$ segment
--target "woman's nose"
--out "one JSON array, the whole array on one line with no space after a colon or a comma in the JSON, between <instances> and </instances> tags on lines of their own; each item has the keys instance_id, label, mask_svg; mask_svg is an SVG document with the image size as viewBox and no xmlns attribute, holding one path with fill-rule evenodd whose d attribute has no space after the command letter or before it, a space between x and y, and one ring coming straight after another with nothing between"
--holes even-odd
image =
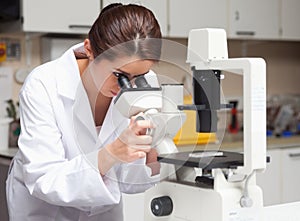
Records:
<instances>
[{"instance_id":1,"label":"woman's nose","mask_svg":"<svg viewBox=\"0 0 300 221\"><path fill-rule=\"evenodd\" d=\"M113 87L115 91L119 93L120 89L121 89L118 83L113 86Z\"/></svg>"}]
</instances>

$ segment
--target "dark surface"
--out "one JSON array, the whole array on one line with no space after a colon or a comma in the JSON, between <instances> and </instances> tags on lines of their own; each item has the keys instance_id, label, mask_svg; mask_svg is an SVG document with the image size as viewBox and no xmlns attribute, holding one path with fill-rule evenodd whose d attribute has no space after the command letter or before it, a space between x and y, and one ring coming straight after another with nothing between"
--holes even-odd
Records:
<instances>
[{"instance_id":1,"label":"dark surface","mask_svg":"<svg viewBox=\"0 0 300 221\"><path fill-rule=\"evenodd\" d=\"M208 110L197 110L197 114L196 131L199 132L217 132L217 112L220 108L220 80L221 70L198 70L194 67L192 67L193 75L193 101L195 105L203 105L203 103Z\"/></svg>"},{"instance_id":2,"label":"dark surface","mask_svg":"<svg viewBox=\"0 0 300 221\"><path fill-rule=\"evenodd\" d=\"M199 157L192 157L190 156L191 152L183 152L168 154L163 154L158 156L158 161L161 162L165 163L191 167L195 167L210 170L208 169L219 168L236 168L239 166L243 166L243 154L237 153L235 152L219 151L223 153L223 155L221 156ZM195 154L200 153L217 152L217 151L196 151L192 153Z\"/></svg>"}]
</instances>

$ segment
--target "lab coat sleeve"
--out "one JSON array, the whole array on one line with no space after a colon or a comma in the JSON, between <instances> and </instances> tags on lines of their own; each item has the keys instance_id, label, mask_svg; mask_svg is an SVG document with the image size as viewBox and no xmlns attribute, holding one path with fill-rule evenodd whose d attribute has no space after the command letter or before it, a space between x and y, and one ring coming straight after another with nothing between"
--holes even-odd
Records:
<instances>
[{"instance_id":1,"label":"lab coat sleeve","mask_svg":"<svg viewBox=\"0 0 300 221\"><path fill-rule=\"evenodd\" d=\"M146 164L146 158L143 158L130 163L123 163L115 167L114 166L118 180L121 192L126 193L139 193L143 192L151 187L155 184L160 181L160 174L152 176L152 171ZM114 135L111 140L115 140L128 126L130 120L126 119L114 130Z\"/></svg>"},{"instance_id":2,"label":"lab coat sleeve","mask_svg":"<svg viewBox=\"0 0 300 221\"><path fill-rule=\"evenodd\" d=\"M149 167L145 165L145 158L136 161L132 163L123 164L120 166L119 173L120 190L124 193L132 194L133 193L140 193L145 191L153 186L160 181L160 175L151 176L152 171Z\"/></svg>"},{"instance_id":3,"label":"lab coat sleeve","mask_svg":"<svg viewBox=\"0 0 300 221\"><path fill-rule=\"evenodd\" d=\"M54 113L54 107L49 96L48 91L40 80L31 79L20 93L20 103L21 133L19 141L19 146L23 159L23 172L24 182L30 194L51 204L61 206L74 207L87 212L92 210L96 207L100 207L106 205L119 203L120 197L118 184L112 180L103 180L97 168L91 166L90 161L92 158L96 163L97 159L97 151L84 155L79 155L71 159L66 159L64 145L62 141L62 135L57 125Z\"/></svg>"}]
</instances>

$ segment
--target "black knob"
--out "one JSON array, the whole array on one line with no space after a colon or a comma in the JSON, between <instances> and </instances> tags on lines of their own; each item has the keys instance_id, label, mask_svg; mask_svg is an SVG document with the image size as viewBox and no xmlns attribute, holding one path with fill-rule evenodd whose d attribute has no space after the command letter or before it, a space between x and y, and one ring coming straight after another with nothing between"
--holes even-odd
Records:
<instances>
[{"instance_id":1,"label":"black knob","mask_svg":"<svg viewBox=\"0 0 300 221\"><path fill-rule=\"evenodd\" d=\"M151 202L151 209L152 213L156 216L166 216L171 214L173 209L173 204L171 198L168 196L164 196L162 197L154 198Z\"/></svg>"}]
</instances>

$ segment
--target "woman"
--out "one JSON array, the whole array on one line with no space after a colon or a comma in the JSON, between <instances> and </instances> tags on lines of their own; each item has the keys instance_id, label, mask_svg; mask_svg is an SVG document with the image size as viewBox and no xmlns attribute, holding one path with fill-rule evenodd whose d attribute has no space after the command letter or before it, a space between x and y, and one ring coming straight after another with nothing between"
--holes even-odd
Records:
<instances>
[{"instance_id":1,"label":"woman","mask_svg":"<svg viewBox=\"0 0 300 221\"><path fill-rule=\"evenodd\" d=\"M84 43L74 46L58 59L37 67L28 77L20 92L20 102L21 132L19 140L19 150L12 163L7 182L7 197L10 220L44 220L82 220L86 221L93 220L122 220L122 209L121 192L135 193L144 191L158 180L159 168L155 167L156 153L151 147L152 138L144 133L145 129L153 127L150 122L143 120L135 121L135 116L128 122L114 107L112 101L119 91L118 80L119 75L125 76L130 80L142 75L153 77L150 69L155 62L159 60L161 47L160 40L153 44L150 39L161 39L160 28L152 12L142 6L132 5L113 4L104 8L93 25Z\"/></svg>"}]
</instances>

